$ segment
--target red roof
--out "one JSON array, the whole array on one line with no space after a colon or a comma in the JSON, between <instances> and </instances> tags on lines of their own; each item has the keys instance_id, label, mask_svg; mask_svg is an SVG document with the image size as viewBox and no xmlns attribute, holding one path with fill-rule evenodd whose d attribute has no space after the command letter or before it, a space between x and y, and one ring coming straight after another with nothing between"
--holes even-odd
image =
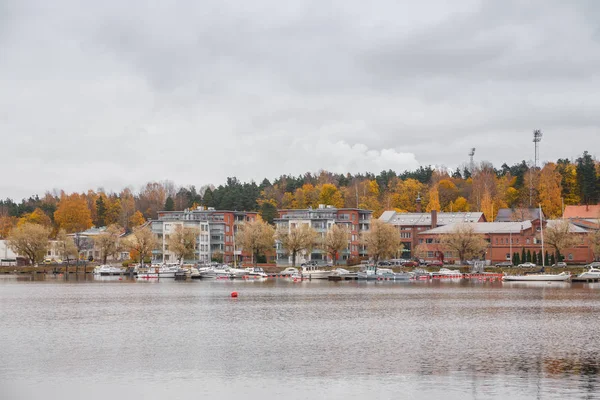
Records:
<instances>
[{"instance_id":1,"label":"red roof","mask_svg":"<svg viewBox=\"0 0 600 400\"><path fill-rule=\"evenodd\" d=\"M566 205L563 215L563 218L600 218L600 205L583 205L579 206L571 205Z\"/></svg>"}]
</instances>

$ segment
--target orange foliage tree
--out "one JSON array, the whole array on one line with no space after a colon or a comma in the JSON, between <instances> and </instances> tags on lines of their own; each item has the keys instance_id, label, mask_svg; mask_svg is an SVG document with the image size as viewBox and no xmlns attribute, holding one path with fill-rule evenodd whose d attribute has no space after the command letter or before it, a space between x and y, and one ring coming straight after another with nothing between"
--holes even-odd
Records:
<instances>
[{"instance_id":1,"label":"orange foliage tree","mask_svg":"<svg viewBox=\"0 0 600 400\"><path fill-rule=\"evenodd\" d=\"M92 225L91 213L87 203L86 197L77 193L74 193L70 195L63 194L59 202L58 207L54 214L55 221L60 229L64 229L68 233L80 232L90 228Z\"/></svg>"}]
</instances>

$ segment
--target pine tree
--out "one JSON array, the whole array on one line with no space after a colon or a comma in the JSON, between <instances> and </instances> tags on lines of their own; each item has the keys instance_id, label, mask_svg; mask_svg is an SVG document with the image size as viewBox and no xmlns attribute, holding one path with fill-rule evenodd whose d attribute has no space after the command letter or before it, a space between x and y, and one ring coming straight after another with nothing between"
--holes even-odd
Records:
<instances>
[{"instance_id":1,"label":"pine tree","mask_svg":"<svg viewBox=\"0 0 600 400\"><path fill-rule=\"evenodd\" d=\"M544 259L543 260L543 255L541 250L539 250L537 256L537 262L538 264L542 264Z\"/></svg>"},{"instance_id":2,"label":"pine tree","mask_svg":"<svg viewBox=\"0 0 600 400\"><path fill-rule=\"evenodd\" d=\"M577 179L580 191L581 200L586 204L596 204L598 201L598 190L595 166L594 160L590 154L586 151L585 151L582 156L577 159L577 165L576 169L577 173Z\"/></svg>"},{"instance_id":3,"label":"pine tree","mask_svg":"<svg viewBox=\"0 0 600 400\"><path fill-rule=\"evenodd\" d=\"M530 250L528 248L526 255L526 262L532 262L532 255Z\"/></svg>"},{"instance_id":4,"label":"pine tree","mask_svg":"<svg viewBox=\"0 0 600 400\"><path fill-rule=\"evenodd\" d=\"M105 197L101 194L96 201L97 217L96 224L94 224L98 227L102 227L106 225L105 222L106 206L103 199Z\"/></svg>"},{"instance_id":5,"label":"pine tree","mask_svg":"<svg viewBox=\"0 0 600 400\"><path fill-rule=\"evenodd\" d=\"M520 260L522 264L523 263L527 261L526 256L526 252L525 248L522 248L521 256Z\"/></svg>"},{"instance_id":6,"label":"pine tree","mask_svg":"<svg viewBox=\"0 0 600 400\"><path fill-rule=\"evenodd\" d=\"M538 263L537 257L537 253L534 251L532 254L531 263L532 261L532 263L537 265Z\"/></svg>"},{"instance_id":7,"label":"pine tree","mask_svg":"<svg viewBox=\"0 0 600 400\"><path fill-rule=\"evenodd\" d=\"M552 253L550 256L550 265L555 265L556 263L555 255Z\"/></svg>"},{"instance_id":8,"label":"pine tree","mask_svg":"<svg viewBox=\"0 0 600 400\"><path fill-rule=\"evenodd\" d=\"M517 252L515 252L513 256L513 265L515 266L520 264L521 263L519 253Z\"/></svg>"},{"instance_id":9,"label":"pine tree","mask_svg":"<svg viewBox=\"0 0 600 400\"><path fill-rule=\"evenodd\" d=\"M175 210L175 206L173 198L170 196L168 196L165 202L164 209L166 211L173 211Z\"/></svg>"},{"instance_id":10,"label":"pine tree","mask_svg":"<svg viewBox=\"0 0 600 400\"><path fill-rule=\"evenodd\" d=\"M546 251L545 254L545 265L547 265L547 266L551 265L548 251Z\"/></svg>"}]
</instances>

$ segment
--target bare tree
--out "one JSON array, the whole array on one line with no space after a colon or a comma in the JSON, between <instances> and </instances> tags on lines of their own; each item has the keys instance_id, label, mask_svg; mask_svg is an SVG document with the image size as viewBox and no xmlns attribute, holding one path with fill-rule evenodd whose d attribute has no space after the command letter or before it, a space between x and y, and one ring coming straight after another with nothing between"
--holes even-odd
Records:
<instances>
[{"instance_id":1,"label":"bare tree","mask_svg":"<svg viewBox=\"0 0 600 400\"><path fill-rule=\"evenodd\" d=\"M362 238L362 243L367 246L367 252L376 264L381 258L387 258L396 254L403 249L400 239L400 235L398 230L393 225L387 224L380 220L375 219L371 221L371 225L369 230L363 233Z\"/></svg>"},{"instance_id":2,"label":"bare tree","mask_svg":"<svg viewBox=\"0 0 600 400\"><path fill-rule=\"evenodd\" d=\"M289 229L283 229L281 228L276 231L276 239L280 242L282 246L292 257L292 265L295 266L297 255L301 253L309 253L314 247L317 241L318 233L313 228L306 224L292 225Z\"/></svg>"},{"instance_id":3,"label":"bare tree","mask_svg":"<svg viewBox=\"0 0 600 400\"><path fill-rule=\"evenodd\" d=\"M349 233L348 229L344 227L337 224L334 224L327 232L323 240L322 246L325 251L330 255L333 260L333 264L337 266L338 255L339 257L339 252L348 247L349 239Z\"/></svg>"},{"instance_id":4,"label":"bare tree","mask_svg":"<svg viewBox=\"0 0 600 400\"><path fill-rule=\"evenodd\" d=\"M182 225L177 225L174 232L170 234L167 243L169 247L169 251L175 255L180 265L183 259L193 259L195 255L195 251L197 247L197 243L200 232L198 228L192 227L185 227Z\"/></svg>"},{"instance_id":5,"label":"bare tree","mask_svg":"<svg viewBox=\"0 0 600 400\"><path fill-rule=\"evenodd\" d=\"M559 256L563 250L567 249L576 245L579 241L575 234L571 230L571 223L567 220L555 220L548 223L543 233L544 237L544 243L553 248L555 253L556 261L560 261Z\"/></svg>"},{"instance_id":6,"label":"bare tree","mask_svg":"<svg viewBox=\"0 0 600 400\"><path fill-rule=\"evenodd\" d=\"M30 223L25 223L12 229L8 237L8 246L16 253L27 257L31 264L33 265L40 261L45 257L49 244L48 237L49 239L50 229L38 224Z\"/></svg>"},{"instance_id":7,"label":"bare tree","mask_svg":"<svg viewBox=\"0 0 600 400\"><path fill-rule=\"evenodd\" d=\"M468 259L481 255L486 250L487 244L483 235L476 233L474 227L469 224L457 224L450 233L443 235L440 241L441 248L450 250L457 253L458 258L461 263Z\"/></svg>"},{"instance_id":8,"label":"bare tree","mask_svg":"<svg viewBox=\"0 0 600 400\"><path fill-rule=\"evenodd\" d=\"M59 254L63 261L66 261L67 265L68 265L71 259L76 259L78 255L78 250L73 238L68 236L65 230L60 230L56 238L54 245L55 250L57 254Z\"/></svg>"},{"instance_id":9,"label":"bare tree","mask_svg":"<svg viewBox=\"0 0 600 400\"><path fill-rule=\"evenodd\" d=\"M588 240L591 246L594 256L595 259L598 259L600 256L600 230L594 230L589 232L588 233Z\"/></svg>"},{"instance_id":10,"label":"bare tree","mask_svg":"<svg viewBox=\"0 0 600 400\"><path fill-rule=\"evenodd\" d=\"M118 251L119 238L122 232L122 229L119 225L113 224L97 236L95 240L95 245L99 248L102 259L105 265L109 256L115 256Z\"/></svg>"},{"instance_id":11,"label":"bare tree","mask_svg":"<svg viewBox=\"0 0 600 400\"><path fill-rule=\"evenodd\" d=\"M125 242L126 247L131 251L135 252L138 256L141 264L143 265L143 261L145 257L151 255L153 249L157 248L158 242L156 237L153 233L148 225L141 227L134 230L131 235L128 236Z\"/></svg>"},{"instance_id":12,"label":"bare tree","mask_svg":"<svg viewBox=\"0 0 600 400\"><path fill-rule=\"evenodd\" d=\"M247 222L241 227L236 236L236 241L242 249L251 253L253 257L253 263L255 267L257 264L257 259L259 255L273 248L275 231L273 227L264 221L258 219L253 221Z\"/></svg>"}]
</instances>

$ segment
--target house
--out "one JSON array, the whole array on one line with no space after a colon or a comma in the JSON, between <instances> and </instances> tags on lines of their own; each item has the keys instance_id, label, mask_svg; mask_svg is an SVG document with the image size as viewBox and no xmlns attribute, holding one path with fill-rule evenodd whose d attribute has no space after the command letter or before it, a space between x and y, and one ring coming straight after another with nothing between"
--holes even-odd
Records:
<instances>
[{"instance_id":1,"label":"house","mask_svg":"<svg viewBox=\"0 0 600 400\"><path fill-rule=\"evenodd\" d=\"M176 262L176 256L168 249L168 237L178 226L198 228L199 234L194 260L184 260L186 261L206 263L217 257L226 263L236 260L241 262L249 254L243 254L242 250L236 247L235 236L239 227L246 222L255 220L258 214L254 212L219 210L209 207L201 207L194 209L188 209L181 211L159 211L157 219L150 222L152 232L157 235L159 242L159 247L153 251L153 262Z\"/></svg>"},{"instance_id":2,"label":"house","mask_svg":"<svg viewBox=\"0 0 600 400\"><path fill-rule=\"evenodd\" d=\"M594 220L597 222L600 218L600 205L566 205L563 214L563 219L577 219Z\"/></svg>"},{"instance_id":3,"label":"house","mask_svg":"<svg viewBox=\"0 0 600 400\"><path fill-rule=\"evenodd\" d=\"M383 212L379 219L384 222L396 226L400 233L400 238L403 248L401 258L408 259L415 258L414 250L418 244L418 235L422 232L438 227L460 222L467 223L486 222L483 212L438 212L434 210L429 213L415 212L417 213L403 213L391 210Z\"/></svg>"},{"instance_id":4,"label":"house","mask_svg":"<svg viewBox=\"0 0 600 400\"><path fill-rule=\"evenodd\" d=\"M348 247L340 253L338 262L344 263L352 258L357 259L368 256L365 246L360 243L360 233L369 230L372 211L358 208L336 208L329 205L320 204L318 208L298 209L288 209L278 210L279 218L273 219L278 229L289 230L299 225L305 224L316 230L322 238L333 225L341 225L347 228L349 232ZM297 262L313 261L324 263L332 260L323 249L314 249L310 254L303 254L298 256ZM292 260L291 255L287 254L281 243L276 242L276 260L278 264L283 265L291 264Z\"/></svg>"},{"instance_id":5,"label":"house","mask_svg":"<svg viewBox=\"0 0 600 400\"><path fill-rule=\"evenodd\" d=\"M539 208L500 208L494 222L509 222L530 221L534 221L542 219L546 219L543 213Z\"/></svg>"},{"instance_id":6,"label":"house","mask_svg":"<svg viewBox=\"0 0 600 400\"><path fill-rule=\"evenodd\" d=\"M102 257L102 251L94 242L95 238L106 231L107 227L93 227L83 231L70 234L68 236L72 237L76 245L79 249L79 260L100 260ZM119 262L129 259L129 252L122 248L117 255L110 255L107 257L107 261ZM125 236L126 232L123 230L120 235L120 239Z\"/></svg>"}]
</instances>

